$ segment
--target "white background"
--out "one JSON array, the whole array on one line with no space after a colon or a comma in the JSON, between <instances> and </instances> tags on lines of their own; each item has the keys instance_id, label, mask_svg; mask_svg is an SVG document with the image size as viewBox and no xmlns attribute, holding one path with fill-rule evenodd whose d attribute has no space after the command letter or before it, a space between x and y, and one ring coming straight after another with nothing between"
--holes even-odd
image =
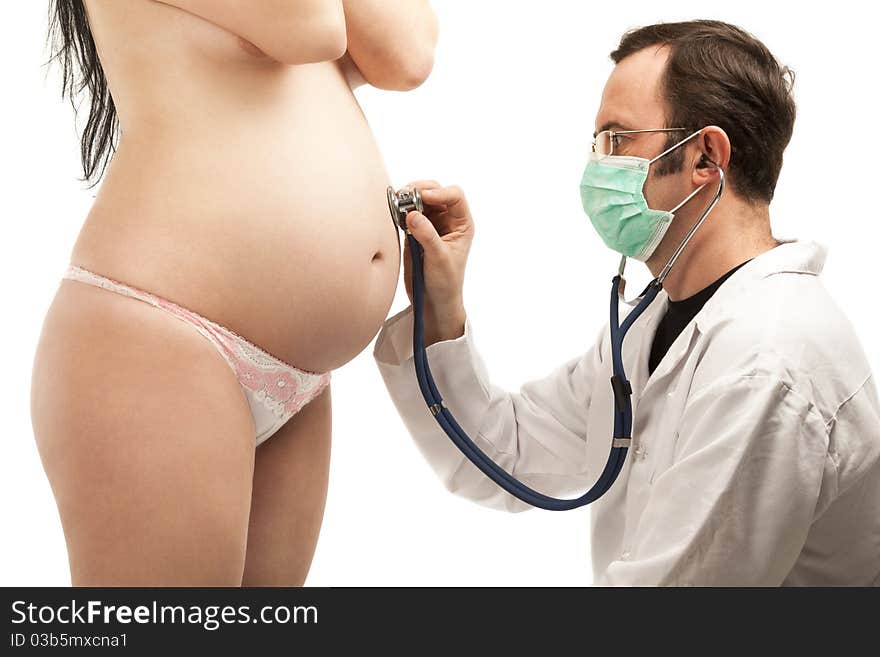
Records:
<instances>
[{"instance_id":1,"label":"white background","mask_svg":"<svg viewBox=\"0 0 880 657\"><path fill-rule=\"evenodd\" d=\"M875 273L880 237L877 205L878 169L876 9L871 3L798 4L759 2L730 3L631 1L625 3L461 1L437 0L441 31L433 75L420 89L404 94L362 88L356 91L381 146L395 187L425 176L465 188L478 226L464 293L477 340L495 382L511 390L588 348L605 316L608 288L617 260L591 231L576 190L589 145L602 88L612 65L608 56L625 29L662 20L717 18L741 25L763 40L782 62L796 69L799 115L771 213L776 236L815 239L830 246L824 281L857 328L874 370L880 366ZM444 491L405 433L368 350L334 374L334 439L330 494L309 585L590 585L589 512L503 514L456 498ZM3 2L0 68L4 91L0 106L2 218L0 360L0 418L0 585L69 585L65 546L57 512L32 439L29 410L30 368L41 324L93 195L79 181L79 147L69 106L60 101L57 73L43 70L46 2ZM409 305L401 285L390 314ZM633 291L649 279L631 266Z\"/></svg>"}]
</instances>

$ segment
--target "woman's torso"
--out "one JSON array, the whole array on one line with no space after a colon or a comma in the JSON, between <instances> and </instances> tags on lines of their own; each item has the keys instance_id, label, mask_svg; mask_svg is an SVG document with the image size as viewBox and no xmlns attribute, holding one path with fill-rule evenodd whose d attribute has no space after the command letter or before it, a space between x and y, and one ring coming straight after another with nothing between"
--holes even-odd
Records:
<instances>
[{"instance_id":1,"label":"woman's torso","mask_svg":"<svg viewBox=\"0 0 880 657\"><path fill-rule=\"evenodd\" d=\"M371 341L388 312L398 280L400 253L397 233L384 200L388 177L369 126L339 66L334 61L289 67L273 61L235 35L189 13L149 1L88 0L89 20L121 121L120 144L70 257L75 264L165 297L239 333L280 358L307 370L328 371L351 359Z\"/></svg>"}]
</instances>

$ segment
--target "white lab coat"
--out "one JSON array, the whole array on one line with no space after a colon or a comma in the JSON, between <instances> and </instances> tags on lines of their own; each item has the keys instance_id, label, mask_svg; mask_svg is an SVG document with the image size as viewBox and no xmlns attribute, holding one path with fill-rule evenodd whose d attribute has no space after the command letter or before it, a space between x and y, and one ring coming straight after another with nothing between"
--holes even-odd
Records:
<instances>
[{"instance_id":1,"label":"white lab coat","mask_svg":"<svg viewBox=\"0 0 880 657\"><path fill-rule=\"evenodd\" d=\"M685 328L649 378L648 358L655 329L669 302L664 291L629 330L622 355L633 390L633 441L620 475L608 492L591 506L592 562L596 585L880 585L880 406L870 367L852 327L818 279L827 251L820 244L791 240L755 258L729 277ZM612 433L611 361L607 325L590 351L566 362L544 378L524 384L518 392L508 392L492 384L467 319L464 336L428 346L429 362L445 404L477 445L509 472L535 489L556 496L573 496L592 486L607 461ZM428 411L416 383L412 355L412 307L386 320L373 349L381 374L407 429L448 490L485 505L514 512L531 508L500 489L455 448Z\"/></svg>"}]
</instances>

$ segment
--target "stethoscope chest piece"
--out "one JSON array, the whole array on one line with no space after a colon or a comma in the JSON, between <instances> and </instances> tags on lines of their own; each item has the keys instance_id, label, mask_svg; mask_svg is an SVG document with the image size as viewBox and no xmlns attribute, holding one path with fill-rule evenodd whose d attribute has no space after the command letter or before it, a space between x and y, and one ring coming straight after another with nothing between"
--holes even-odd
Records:
<instances>
[{"instance_id":1,"label":"stethoscope chest piece","mask_svg":"<svg viewBox=\"0 0 880 657\"><path fill-rule=\"evenodd\" d=\"M405 187L396 192L390 185L386 191L388 204L392 219L397 226L405 232L409 232L406 223L406 217L409 212L416 211L423 213L424 209L420 194L417 188L413 188Z\"/></svg>"}]
</instances>

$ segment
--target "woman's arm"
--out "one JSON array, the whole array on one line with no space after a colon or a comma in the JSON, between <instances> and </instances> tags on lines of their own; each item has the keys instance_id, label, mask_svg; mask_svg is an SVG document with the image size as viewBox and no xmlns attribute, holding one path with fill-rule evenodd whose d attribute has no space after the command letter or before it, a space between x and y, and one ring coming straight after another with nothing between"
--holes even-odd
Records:
<instances>
[{"instance_id":1,"label":"woman's arm","mask_svg":"<svg viewBox=\"0 0 880 657\"><path fill-rule=\"evenodd\" d=\"M211 22L249 41L273 59L286 64L299 64L335 60L342 56L346 49L346 26L342 0L261 0L257 2L246 2L242 0L155 0L161 3L179 8Z\"/></svg>"},{"instance_id":2,"label":"woman's arm","mask_svg":"<svg viewBox=\"0 0 880 657\"><path fill-rule=\"evenodd\" d=\"M343 0L350 55L368 83L380 89L404 91L418 87L429 75L433 66L434 53L438 32L437 18L428 0Z\"/></svg>"}]
</instances>

